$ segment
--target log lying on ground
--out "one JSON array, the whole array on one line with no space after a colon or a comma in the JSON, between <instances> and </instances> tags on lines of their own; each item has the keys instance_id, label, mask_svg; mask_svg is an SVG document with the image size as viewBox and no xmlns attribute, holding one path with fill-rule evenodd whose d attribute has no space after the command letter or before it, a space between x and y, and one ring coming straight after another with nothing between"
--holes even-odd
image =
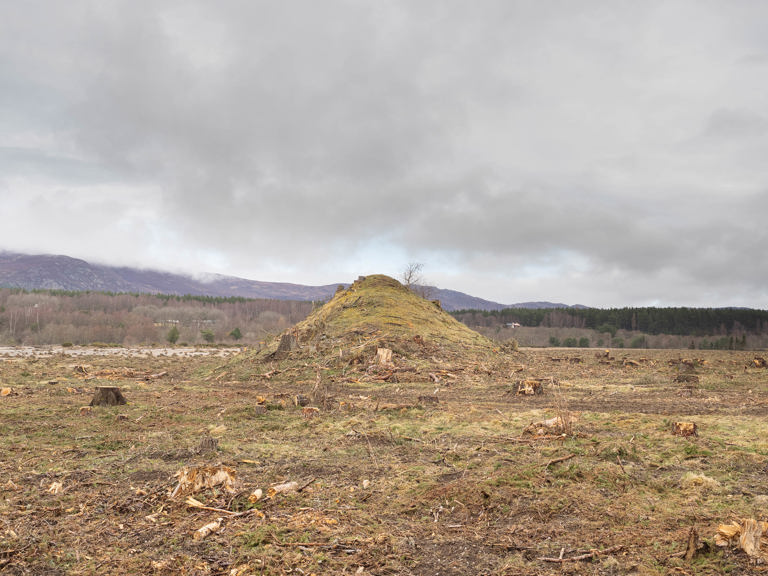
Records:
<instances>
[{"instance_id":1,"label":"log lying on ground","mask_svg":"<svg viewBox=\"0 0 768 576\"><path fill-rule=\"evenodd\" d=\"M124 405L128 403L118 387L105 386L101 386L96 388L94 395L90 403L90 406L109 406Z\"/></svg>"}]
</instances>

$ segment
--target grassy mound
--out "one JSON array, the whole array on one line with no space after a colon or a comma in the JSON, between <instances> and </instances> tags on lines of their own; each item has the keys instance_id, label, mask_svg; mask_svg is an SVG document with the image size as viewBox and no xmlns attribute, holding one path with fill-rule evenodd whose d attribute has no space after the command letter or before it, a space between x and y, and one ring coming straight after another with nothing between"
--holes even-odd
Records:
<instances>
[{"instance_id":1,"label":"grassy mound","mask_svg":"<svg viewBox=\"0 0 768 576\"><path fill-rule=\"evenodd\" d=\"M267 345L266 349L257 352L255 359L276 360L310 358L321 361L325 364L338 363L350 364L372 362L378 348L390 348L397 358L413 361L440 361L484 359L500 353L499 345L467 327L442 310L437 302L426 300L391 278L383 275L374 275L360 278L345 290L340 289L330 301Z\"/></svg>"}]
</instances>

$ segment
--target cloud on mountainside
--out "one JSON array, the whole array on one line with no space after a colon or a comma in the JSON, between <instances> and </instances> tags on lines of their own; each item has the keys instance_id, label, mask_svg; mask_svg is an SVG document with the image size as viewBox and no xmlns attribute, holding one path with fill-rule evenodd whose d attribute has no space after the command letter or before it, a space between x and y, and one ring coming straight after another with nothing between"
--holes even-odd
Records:
<instances>
[{"instance_id":1,"label":"cloud on mountainside","mask_svg":"<svg viewBox=\"0 0 768 576\"><path fill-rule=\"evenodd\" d=\"M319 284L351 280L359 273L399 273L408 260L424 261L429 281L497 301L552 300L593 305L768 305L764 279L768 188L768 40L763 31L768 5L749 2L720 3L685 1L633 3L583 2L338 2L119 2L27 3L0 8L0 198L7 216L0 232L0 246L11 250L57 252L110 263L220 272L253 278Z\"/></svg>"}]
</instances>

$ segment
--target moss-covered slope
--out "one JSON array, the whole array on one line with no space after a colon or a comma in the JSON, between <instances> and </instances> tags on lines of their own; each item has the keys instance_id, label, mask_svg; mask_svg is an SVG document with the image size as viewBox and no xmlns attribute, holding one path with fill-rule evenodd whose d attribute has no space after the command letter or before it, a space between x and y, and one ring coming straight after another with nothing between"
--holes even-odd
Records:
<instances>
[{"instance_id":1,"label":"moss-covered slope","mask_svg":"<svg viewBox=\"0 0 768 576\"><path fill-rule=\"evenodd\" d=\"M422 298L392 278L382 275L374 275L360 278L344 291L340 289L330 301L270 343L267 348L258 352L257 358L269 360L306 357L336 359L347 362L372 358L379 346L389 348L401 358L447 359L460 358L470 361L474 355L485 357L499 352L498 345L459 322L441 309L438 303Z\"/></svg>"}]
</instances>

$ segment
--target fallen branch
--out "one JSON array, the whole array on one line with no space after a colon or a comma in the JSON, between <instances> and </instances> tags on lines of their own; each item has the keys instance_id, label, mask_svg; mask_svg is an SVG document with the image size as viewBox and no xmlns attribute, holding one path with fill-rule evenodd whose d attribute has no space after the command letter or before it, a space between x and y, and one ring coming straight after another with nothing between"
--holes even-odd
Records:
<instances>
[{"instance_id":1,"label":"fallen branch","mask_svg":"<svg viewBox=\"0 0 768 576\"><path fill-rule=\"evenodd\" d=\"M577 561L590 560L600 556L614 553L623 549L625 545L616 545L603 550L594 549L587 553L567 558L563 558L564 550L561 550L560 556L556 558L552 557L539 557L538 560L548 562L561 563L573 561Z\"/></svg>"},{"instance_id":2,"label":"fallen branch","mask_svg":"<svg viewBox=\"0 0 768 576\"><path fill-rule=\"evenodd\" d=\"M424 440L407 436L400 436L399 438L413 442L422 443L422 444L425 443Z\"/></svg>"},{"instance_id":3,"label":"fallen branch","mask_svg":"<svg viewBox=\"0 0 768 576\"><path fill-rule=\"evenodd\" d=\"M277 546L283 546L287 547L294 546L319 547L334 547L339 545L337 545L321 542L275 542L270 542L270 543Z\"/></svg>"},{"instance_id":4,"label":"fallen branch","mask_svg":"<svg viewBox=\"0 0 768 576\"><path fill-rule=\"evenodd\" d=\"M547 440L564 440L567 436L564 434L560 434L556 435L546 435L526 437L502 437L498 438L498 441L512 442L519 443L533 443L538 441Z\"/></svg>"},{"instance_id":5,"label":"fallen branch","mask_svg":"<svg viewBox=\"0 0 768 576\"><path fill-rule=\"evenodd\" d=\"M297 492L301 492L309 486L316 481L316 477L312 477L312 478L301 485L296 489Z\"/></svg>"},{"instance_id":6,"label":"fallen branch","mask_svg":"<svg viewBox=\"0 0 768 576\"><path fill-rule=\"evenodd\" d=\"M548 462L545 466L545 468L547 468L552 465L558 463L566 461L575 457L577 455L575 454L569 454L569 455L553 459Z\"/></svg>"},{"instance_id":7,"label":"fallen branch","mask_svg":"<svg viewBox=\"0 0 768 576\"><path fill-rule=\"evenodd\" d=\"M342 550L348 553L356 553L360 551L358 549L342 543L335 543L337 544L318 542L285 542L271 541L270 544L280 547L310 547L323 548L331 550Z\"/></svg>"},{"instance_id":8,"label":"fallen branch","mask_svg":"<svg viewBox=\"0 0 768 576\"><path fill-rule=\"evenodd\" d=\"M206 506L201 502L190 496L186 499L185 503L189 506L194 508L221 513L233 517L240 517L250 515L256 515L263 518L266 516L259 510L254 508L241 512L234 512L229 510Z\"/></svg>"}]
</instances>

